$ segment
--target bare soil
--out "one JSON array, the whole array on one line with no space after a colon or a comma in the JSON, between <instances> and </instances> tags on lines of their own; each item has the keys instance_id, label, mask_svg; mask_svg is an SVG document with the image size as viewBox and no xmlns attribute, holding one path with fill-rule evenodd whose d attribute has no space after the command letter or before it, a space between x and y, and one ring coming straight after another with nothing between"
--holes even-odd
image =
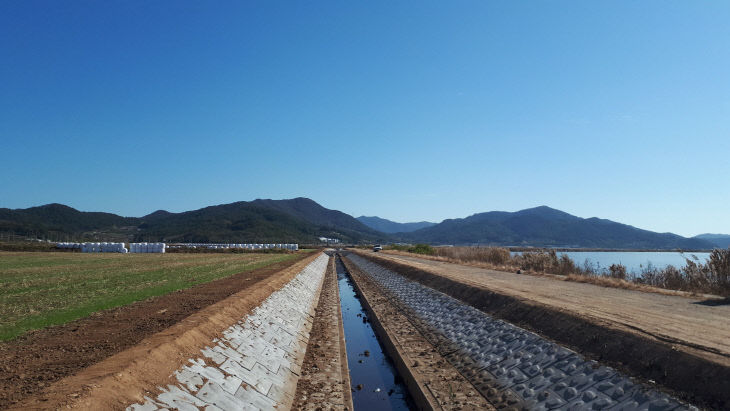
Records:
<instances>
[{"instance_id":1,"label":"bare soil","mask_svg":"<svg viewBox=\"0 0 730 411\"><path fill-rule=\"evenodd\" d=\"M410 256L382 255L376 256L367 252L358 253L407 277L452 296L496 317L533 331L585 355L646 382L657 384L682 399L696 405L716 409L730 409L730 305L705 305L702 300L602 287L596 285L562 281L546 277L527 276L423 259Z\"/></svg>"},{"instance_id":2,"label":"bare soil","mask_svg":"<svg viewBox=\"0 0 730 411\"><path fill-rule=\"evenodd\" d=\"M297 384L296 392L292 408L299 410L325 410L336 409L353 410L351 388L343 330L336 270L334 264L334 258L330 258L311 331L300 378Z\"/></svg>"},{"instance_id":3,"label":"bare soil","mask_svg":"<svg viewBox=\"0 0 730 411\"><path fill-rule=\"evenodd\" d=\"M22 408L52 408L62 403L65 397L77 398L81 389L70 384L54 384L67 377L75 375L111 357L139 344L144 340L186 319L186 323L191 326L197 323L187 317L244 290L259 288L276 274L313 258L317 253L303 254L295 259L229 277L114 309L102 311L64 325L33 331L11 341L0 343L0 409L14 407L23 402ZM112 372L118 365L106 364L106 371L97 369L96 377ZM162 340L147 341L145 351L152 352L149 348L160 345ZM265 298L265 292L271 292L267 287L256 300ZM169 333L168 339L181 334L179 329L177 334Z\"/></svg>"}]
</instances>

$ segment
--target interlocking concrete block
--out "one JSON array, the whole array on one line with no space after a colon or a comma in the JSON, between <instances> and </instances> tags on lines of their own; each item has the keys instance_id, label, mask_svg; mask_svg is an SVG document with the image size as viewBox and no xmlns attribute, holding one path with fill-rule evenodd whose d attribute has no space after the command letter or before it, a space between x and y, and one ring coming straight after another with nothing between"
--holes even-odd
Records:
<instances>
[{"instance_id":1,"label":"interlocking concrete block","mask_svg":"<svg viewBox=\"0 0 730 411\"><path fill-rule=\"evenodd\" d=\"M131 405L128 409L130 409L133 411L156 411L161 409L159 405L155 402L147 397L144 397L146 401L142 404L135 404Z\"/></svg>"},{"instance_id":2,"label":"interlocking concrete block","mask_svg":"<svg viewBox=\"0 0 730 411\"><path fill-rule=\"evenodd\" d=\"M272 410L279 407L279 403L276 401L262 394L254 388L244 384L239 389L235 395L244 403L244 409L265 410Z\"/></svg>"},{"instance_id":3,"label":"interlocking concrete block","mask_svg":"<svg viewBox=\"0 0 730 411\"><path fill-rule=\"evenodd\" d=\"M188 410L272 409L292 403L312 324L317 292L321 286L328 259L324 254L307 266L291 281L279 290L273 293L247 316L223 332L223 338L211 340L211 345L201 350L201 356L210 359L209 364L201 358L193 358L174 374L179 384L161 388L157 399L146 399L146 403L129 405L128 410L157 410L165 407Z\"/></svg>"},{"instance_id":4,"label":"interlocking concrete block","mask_svg":"<svg viewBox=\"0 0 730 411\"><path fill-rule=\"evenodd\" d=\"M175 376L178 381L186 388L190 391L193 392L197 391L204 383L204 378L199 374L186 367L175 372Z\"/></svg>"},{"instance_id":5,"label":"interlocking concrete block","mask_svg":"<svg viewBox=\"0 0 730 411\"><path fill-rule=\"evenodd\" d=\"M202 407L206 405L206 403L185 390L173 385L168 385L167 389L157 396L156 400L173 409L177 409L181 411L199 411L198 407Z\"/></svg>"},{"instance_id":6,"label":"interlocking concrete block","mask_svg":"<svg viewBox=\"0 0 730 411\"><path fill-rule=\"evenodd\" d=\"M229 410L240 409L243 405L241 400L221 387L220 385L212 381L208 381L204 385L198 392L196 396L207 403L215 406L224 410Z\"/></svg>"}]
</instances>

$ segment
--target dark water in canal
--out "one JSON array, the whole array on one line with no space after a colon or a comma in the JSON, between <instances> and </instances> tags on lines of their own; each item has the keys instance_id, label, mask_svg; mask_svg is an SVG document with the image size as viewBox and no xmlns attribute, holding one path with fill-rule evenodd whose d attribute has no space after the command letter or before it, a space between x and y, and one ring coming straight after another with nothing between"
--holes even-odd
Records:
<instances>
[{"instance_id":1,"label":"dark water in canal","mask_svg":"<svg viewBox=\"0 0 730 411\"><path fill-rule=\"evenodd\" d=\"M385 353L368 320L367 315L355 293L350 277L341 261L337 258L336 263L341 305L352 391L353 403L355 410L405 410L414 409L412 401L394 366Z\"/></svg>"}]
</instances>

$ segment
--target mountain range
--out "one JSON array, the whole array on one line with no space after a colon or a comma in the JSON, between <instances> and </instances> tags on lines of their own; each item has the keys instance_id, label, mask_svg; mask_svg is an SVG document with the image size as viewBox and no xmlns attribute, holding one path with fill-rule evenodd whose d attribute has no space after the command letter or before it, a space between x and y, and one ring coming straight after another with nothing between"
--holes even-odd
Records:
<instances>
[{"instance_id":1,"label":"mountain range","mask_svg":"<svg viewBox=\"0 0 730 411\"><path fill-rule=\"evenodd\" d=\"M178 213L159 210L142 217L124 217L104 212L83 212L61 204L52 204L24 209L0 209L0 232L61 241L91 240L102 241L227 242L283 242L316 243L319 237L337 238L346 243L401 242L423 242L433 244L597 248L632 249L707 249L730 246L730 235L707 234L689 238L670 233L658 233L599 218L582 218L545 206L513 212L493 211L456 219L447 219L438 224L428 222L398 223L377 217L353 217L340 211L328 209L306 197L282 200L261 199L219 205Z\"/></svg>"},{"instance_id":2,"label":"mountain range","mask_svg":"<svg viewBox=\"0 0 730 411\"><path fill-rule=\"evenodd\" d=\"M177 213L159 210L143 217L123 217L110 213L83 212L61 204L52 204L24 209L0 209L0 232L10 232L20 235L47 238L61 241L68 240L198 242L249 242L256 243L269 242L280 243L285 242L316 243L319 237L337 238L347 242L381 241L387 239L386 235L364 225L353 217L339 211L327 209L307 198L295 198L286 200L264 200L244 201L207 207L196 210Z\"/></svg>"},{"instance_id":3,"label":"mountain range","mask_svg":"<svg viewBox=\"0 0 730 411\"><path fill-rule=\"evenodd\" d=\"M374 216L369 217L365 216L361 216L356 219L369 227L378 231L389 234L403 232L410 232L436 225L436 223L428 222L424 221L420 222L404 223L400 223Z\"/></svg>"},{"instance_id":4,"label":"mountain range","mask_svg":"<svg viewBox=\"0 0 730 411\"><path fill-rule=\"evenodd\" d=\"M714 245L704 239L687 238L671 233L658 233L595 217L585 219L545 206L541 206L514 212L496 211L476 214L462 219L448 219L434 226L399 235L405 240L426 242L437 244L468 244L547 247L637 249L710 249Z\"/></svg>"},{"instance_id":5,"label":"mountain range","mask_svg":"<svg viewBox=\"0 0 730 411\"><path fill-rule=\"evenodd\" d=\"M721 248L726 248L730 247L730 235L720 234L701 234L694 237L693 238L707 241L711 243L715 246Z\"/></svg>"}]
</instances>

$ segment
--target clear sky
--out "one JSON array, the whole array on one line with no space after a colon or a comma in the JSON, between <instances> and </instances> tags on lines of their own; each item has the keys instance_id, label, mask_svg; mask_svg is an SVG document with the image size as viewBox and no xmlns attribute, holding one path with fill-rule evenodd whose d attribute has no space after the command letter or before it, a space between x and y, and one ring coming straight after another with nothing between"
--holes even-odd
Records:
<instances>
[{"instance_id":1,"label":"clear sky","mask_svg":"<svg viewBox=\"0 0 730 411\"><path fill-rule=\"evenodd\" d=\"M440 220L493 210L517 210L544 204L583 217L598 216L656 231L687 235L730 230L730 2L724 1L295 1L51 1L3 0L0 11L0 207L19 208L57 202L87 211L107 211L137 217L161 208L177 212L244 199L306 197L353 215L376 215L397 221Z\"/></svg>"}]
</instances>

